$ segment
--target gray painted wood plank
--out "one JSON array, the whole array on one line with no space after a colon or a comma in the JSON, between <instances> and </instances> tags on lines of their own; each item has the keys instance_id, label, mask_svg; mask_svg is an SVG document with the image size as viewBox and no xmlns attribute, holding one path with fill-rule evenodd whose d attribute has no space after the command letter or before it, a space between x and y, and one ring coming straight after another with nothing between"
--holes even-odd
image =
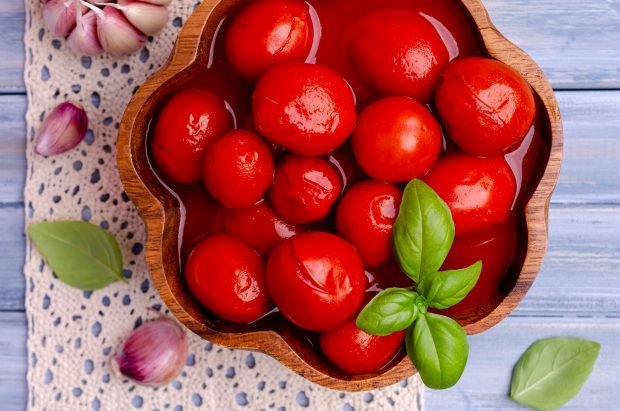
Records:
<instances>
[{"instance_id":1,"label":"gray painted wood plank","mask_svg":"<svg viewBox=\"0 0 620 411\"><path fill-rule=\"evenodd\" d=\"M620 391L616 390L617 378L620 373L620 348L617 343L620 338L620 323L615 319L578 320L552 319L510 318L493 329L481 335L470 337L471 352L468 366L461 380L454 388L444 391L426 390L426 409L430 411L491 410L516 410L524 409L506 398L513 365L526 348L537 339L555 336L573 336L591 339L602 343L601 353L593 372L580 394L567 405L566 410L614 410L620 400ZM0 313L0 359L2 366L0 377L0 396L3 400L2 410L7 411L20 411L25 408L27 393L25 378L27 360L25 344L26 334L26 321L24 313Z\"/></svg>"},{"instance_id":2,"label":"gray painted wood plank","mask_svg":"<svg viewBox=\"0 0 620 411\"><path fill-rule=\"evenodd\" d=\"M23 270L25 258L24 214L24 209L20 207L13 207L9 206L0 208L0 248L0 311L7 311L24 310L24 300L25 284Z\"/></svg>"},{"instance_id":3,"label":"gray painted wood plank","mask_svg":"<svg viewBox=\"0 0 620 411\"><path fill-rule=\"evenodd\" d=\"M580 88L584 89L603 88L620 88L620 25L617 21L620 17L620 5L617 0L591 0L585 3L581 0L486 0L485 2L495 23L505 35L532 55L545 71L556 88ZM24 56L23 39L24 9L22 0L1 0L0 5L0 50L0 92L24 91L22 76Z\"/></svg>"},{"instance_id":4,"label":"gray painted wood plank","mask_svg":"<svg viewBox=\"0 0 620 411\"><path fill-rule=\"evenodd\" d=\"M555 203L572 204L587 203L620 203L620 91L559 91L557 95L564 118L565 134L565 154L559 184L552 200ZM23 184L26 164L23 154L26 133L24 115L26 108L26 96L0 96L0 203L14 203L23 201Z\"/></svg>"}]
</instances>

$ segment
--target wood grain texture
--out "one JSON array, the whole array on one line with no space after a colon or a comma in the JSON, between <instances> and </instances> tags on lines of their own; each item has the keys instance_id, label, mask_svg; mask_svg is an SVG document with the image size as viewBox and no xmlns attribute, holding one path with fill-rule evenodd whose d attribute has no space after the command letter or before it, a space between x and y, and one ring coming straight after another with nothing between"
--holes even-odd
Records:
<instances>
[{"instance_id":1,"label":"wood grain texture","mask_svg":"<svg viewBox=\"0 0 620 411\"><path fill-rule=\"evenodd\" d=\"M522 0L487 0L485 2L495 23L502 33L525 50L540 64L555 88L571 89L620 88L620 25L617 21L620 17L620 6L617 0L550 0L544 1ZM22 75L24 51L22 39L24 15L22 0L1 0L0 8L0 53L3 57L0 61L0 92L24 92Z\"/></svg>"},{"instance_id":2,"label":"wood grain texture","mask_svg":"<svg viewBox=\"0 0 620 411\"><path fill-rule=\"evenodd\" d=\"M3 411L22 411L26 409L27 399L27 391L26 376L28 360L27 361L26 346L27 326L25 313L14 313L0 312L0 398L2 398L2 403L0 407Z\"/></svg>"},{"instance_id":3,"label":"wood grain texture","mask_svg":"<svg viewBox=\"0 0 620 411\"><path fill-rule=\"evenodd\" d=\"M209 47L222 19L240 4L240 0L210 0L203 3L189 19L180 33L175 47L167 64L144 83L131 100L121 122L117 147L119 171L125 190L141 212L147 229L146 258L154 283L167 306L180 322L197 334L210 341L228 347L262 351L271 355L296 372L315 383L334 389L356 391L373 389L389 385L415 372L410 360L401 354L399 361L379 373L351 376L331 364L309 344L303 334L293 328L289 322L280 318L262 320L250 326L225 324L205 311L195 300L182 279L178 261L178 242L182 213L177 199L159 180L151 168L147 157L146 136L151 119L158 108L171 94L200 74L201 67L206 67L210 57ZM458 319L468 334L480 333L495 325L511 313L524 297L540 269L547 245L547 223L550 198L558 178L562 156L563 132L559 108L553 91L543 72L529 56L500 34L494 26L480 0L461 0L471 15L481 35L482 41L490 55L514 68L529 82L540 99L550 152L547 157L541 157L539 181L523 210L527 236L520 254L520 261L506 277L504 283L490 299L490 303Z\"/></svg>"}]
</instances>

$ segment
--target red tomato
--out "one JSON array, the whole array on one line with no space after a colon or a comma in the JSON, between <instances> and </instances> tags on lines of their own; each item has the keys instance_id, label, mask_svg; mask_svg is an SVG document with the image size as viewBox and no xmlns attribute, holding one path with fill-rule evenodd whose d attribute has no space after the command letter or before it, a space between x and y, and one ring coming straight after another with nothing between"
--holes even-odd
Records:
<instances>
[{"instance_id":1,"label":"red tomato","mask_svg":"<svg viewBox=\"0 0 620 411\"><path fill-rule=\"evenodd\" d=\"M272 208L266 202L262 201L248 208L236 210L222 209L222 231L240 240L263 256L268 257L272 250L283 240L305 231L303 229L286 223L276 215Z\"/></svg>"},{"instance_id":2,"label":"red tomato","mask_svg":"<svg viewBox=\"0 0 620 411\"><path fill-rule=\"evenodd\" d=\"M482 271L478 282L472 291L458 304L448 309L439 311L441 314L456 317L467 315L477 308L486 304L496 292L513 259L516 247L517 235L516 226L513 221L495 225L487 229L456 237L449 254L443 265L442 270L460 269L469 266L477 261L482 260Z\"/></svg>"},{"instance_id":3,"label":"red tomato","mask_svg":"<svg viewBox=\"0 0 620 411\"><path fill-rule=\"evenodd\" d=\"M240 241L223 234L216 234L199 243L190 254L186 267L186 277L190 290L205 307L220 317L226 320L239 323L249 323L257 320L267 313L271 308L271 302L268 295L265 280L265 267L260 257Z\"/></svg>"},{"instance_id":4,"label":"red tomato","mask_svg":"<svg viewBox=\"0 0 620 411\"><path fill-rule=\"evenodd\" d=\"M516 185L515 178L509 165L503 157L482 158L461 154L452 154L440 160L428 175L424 177L424 181L437 192L450 208L455 225L457 235L489 227L497 223L505 221L509 215L516 197Z\"/></svg>"},{"instance_id":5,"label":"red tomato","mask_svg":"<svg viewBox=\"0 0 620 411\"><path fill-rule=\"evenodd\" d=\"M258 82L253 97L254 121L259 132L270 140L296 153L309 156L323 155L338 148L348 137L355 125L356 113L353 94L350 87L340 75L322 65L290 63L277 66L266 73Z\"/></svg>"},{"instance_id":6,"label":"red tomato","mask_svg":"<svg viewBox=\"0 0 620 411\"><path fill-rule=\"evenodd\" d=\"M354 66L358 69L361 77L378 92L385 95L403 95L411 97L423 103L430 103L440 75L449 61L448 52L440 36L432 24L419 14L396 10L381 10L368 13L354 24L351 31L350 50Z\"/></svg>"},{"instance_id":7,"label":"red tomato","mask_svg":"<svg viewBox=\"0 0 620 411\"><path fill-rule=\"evenodd\" d=\"M352 246L334 234L318 232L297 235L284 241L274 249L267 263L267 283L270 295L282 314L293 323L306 330L315 331L328 330L343 322L357 311L363 301L366 280L361 260Z\"/></svg>"},{"instance_id":8,"label":"red tomato","mask_svg":"<svg viewBox=\"0 0 620 411\"><path fill-rule=\"evenodd\" d=\"M427 173L437 158L442 147L443 140L440 126L427 108L407 97L388 97L369 105L360 115L352 137L352 144L355 155L362 169L370 176L378 180L390 182L408 182Z\"/></svg>"},{"instance_id":9,"label":"red tomato","mask_svg":"<svg viewBox=\"0 0 620 411\"><path fill-rule=\"evenodd\" d=\"M159 170L168 178L174 182L182 184L198 184L201 180L201 170L206 149L218 138L227 132L233 125L232 117L223 100L207 91L199 89L186 89L176 94L167 102L156 120L151 147L154 162Z\"/></svg>"},{"instance_id":10,"label":"red tomato","mask_svg":"<svg viewBox=\"0 0 620 411\"><path fill-rule=\"evenodd\" d=\"M183 186L175 188L175 191L179 196L185 211L183 225L182 256L187 256L196 244L211 234L215 232L218 218L218 204L212 196L208 194L202 186L197 185L195 186Z\"/></svg>"},{"instance_id":11,"label":"red tomato","mask_svg":"<svg viewBox=\"0 0 620 411\"><path fill-rule=\"evenodd\" d=\"M337 227L339 234L356 248L365 265L371 267L380 265L388 261L392 256L392 245L391 238L393 225L397 217L402 197L402 191L396 186L371 180L359 183L352 187L343 197L338 207L337 214Z\"/></svg>"},{"instance_id":12,"label":"red tomato","mask_svg":"<svg viewBox=\"0 0 620 411\"><path fill-rule=\"evenodd\" d=\"M271 203L278 214L286 221L291 224L300 225L320 221L328 215L333 205L337 200L342 190L342 184L337 172L330 163L322 159L314 157L304 157L292 154L288 156L277 169L270 193Z\"/></svg>"},{"instance_id":13,"label":"red tomato","mask_svg":"<svg viewBox=\"0 0 620 411\"><path fill-rule=\"evenodd\" d=\"M441 77L440 83L436 96L436 104L439 115L451 139L462 149L472 154L484 156L494 156L506 153L516 148L522 142L533 123L536 112L536 104L533 92L528 83L513 69L501 62L487 58L469 57L456 60L450 64Z\"/></svg>"},{"instance_id":14,"label":"red tomato","mask_svg":"<svg viewBox=\"0 0 620 411\"><path fill-rule=\"evenodd\" d=\"M224 45L226 57L235 71L247 79L256 79L270 68L280 63L293 62L304 62L310 53L313 43L314 29L309 7L307 3L301 0L258 0L245 7L233 21L226 36Z\"/></svg>"},{"instance_id":15,"label":"red tomato","mask_svg":"<svg viewBox=\"0 0 620 411\"><path fill-rule=\"evenodd\" d=\"M348 373L355 375L373 373L378 371L389 363L399 351L403 344L405 337L405 331L396 332L388 336L376 336L368 334L354 325L357 318L353 317L334 328L320 334L320 346L322 351L329 360Z\"/></svg>"},{"instance_id":16,"label":"red tomato","mask_svg":"<svg viewBox=\"0 0 620 411\"><path fill-rule=\"evenodd\" d=\"M274 174L274 164L269 146L259 137L253 133L243 130L235 130L216 141L208 150L205 158L203 174L205 186L214 197L227 208L245 208L251 206L260 200L271 184Z\"/></svg>"},{"instance_id":17,"label":"red tomato","mask_svg":"<svg viewBox=\"0 0 620 411\"><path fill-rule=\"evenodd\" d=\"M366 270L366 274L368 281L368 291L381 291L390 288L406 288L411 287L414 283L401 269L397 262L393 258L389 261L381 266L371 268Z\"/></svg>"},{"instance_id":18,"label":"red tomato","mask_svg":"<svg viewBox=\"0 0 620 411\"><path fill-rule=\"evenodd\" d=\"M335 168L340 174L343 187L343 191L353 184L360 180L364 175L357 162L353 153L351 145L347 143L328 155L327 159Z\"/></svg>"}]
</instances>

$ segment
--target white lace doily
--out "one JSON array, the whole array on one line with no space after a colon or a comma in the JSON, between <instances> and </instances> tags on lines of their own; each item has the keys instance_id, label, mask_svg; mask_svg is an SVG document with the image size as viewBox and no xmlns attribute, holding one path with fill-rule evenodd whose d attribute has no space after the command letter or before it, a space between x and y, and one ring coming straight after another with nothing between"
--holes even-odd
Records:
<instances>
[{"instance_id":1,"label":"white lace doily","mask_svg":"<svg viewBox=\"0 0 620 411\"><path fill-rule=\"evenodd\" d=\"M276 361L266 355L219 348L194 335L190 336L190 354L183 374L168 387L157 389L143 387L113 377L108 362L117 346L135 326L150 318L148 307L166 311L150 280L143 254L145 235L143 224L135 208L124 194L117 172L115 150L118 123L133 91L166 60L179 29L197 4L191 0L175 0L171 6L172 18L165 30L134 56L119 59L104 55L91 58L74 56L62 39L54 38L42 26L39 0L26 0L26 60L25 79L29 101L27 116L28 132L28 172L25 190L26 222L48 220L81 219L100 225L114 234L124 250L127 284L117 283L99 292L85 293L71 288L56 280L35 249L29 243L25 265L29 363L29 409L53 411L92 410L185 410L196 409L222 411L241 409L258 410L371 410L388 409L413 411L422 409L422 391L418 378L413 378L386 389L365 393L342 393L319 387L294 374ZM90 129L86 139L78 148L64 155L52 158L35 157L32 148L34 135L46 112L67 98L84 104L90 120Z\"/></svg>"}]
</instances>

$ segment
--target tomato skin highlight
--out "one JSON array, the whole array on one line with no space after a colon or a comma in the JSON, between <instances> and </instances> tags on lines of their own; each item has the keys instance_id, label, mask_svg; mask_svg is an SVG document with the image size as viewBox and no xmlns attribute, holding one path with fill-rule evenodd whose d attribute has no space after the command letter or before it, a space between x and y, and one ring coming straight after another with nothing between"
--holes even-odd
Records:
<instances>
[{"instance_id":1,"label":"tomato skin highlight","mask_svg":"<svg viewBox=\"0 0 620 411\"><path fill-rule=\"evenodd\" d=\"M205 90L190 88L179 92L172 96L166 103L156 119L152 139L150 143L152 158L158 170L162 172L165 177L175 183L189 185L201 182L203 160L207 149L215 141L233 127L233 120L224 100Z\"/></svg>"},{"instance_id":2,"label":"tomato skin highlight","mask_svg":"<svg viewBox=\"0 0 620 411\"><path fill-rule=\"evenodd\" d=\"M349 45L351 58L361 77L381 95L400 95L410 97L422 103L430 103L441 73L449 61L449 54L443 41L431 23L419 14L401 10L381 10L368 13L355 23L351 31Z\"/></svg>"},{"instance_id":3,"label":"tomato skin highlight","mask_svg":"<svg viewBox=\"0 0 620 411\"><path fill-rule=\"evenodd\" d=\"M282 314L290 321L301 328L312 331L321 331L333 328L353 315L361 307L366 287L366 278L361 260L352 246L336 235L322 232L312 232L298 235L284 241L275 248L267 262L267 284L270 295Z\"/></svg>"},{"instance_id":4,"label":"tomato skin highlight","mask_svg":"<svg viewBox=\"0 0 620 411\"><path fill-rule=\"evenodd\" d=\"M225 207L235 209L250 207L261 199L273 180L274 172L274 166L270 148L262 139L252 132L241 130L236 130L227 134L214 143L206 153L203 170L204 182L207 189Z\"/></svg>"},{"instance_id":5,"label":"tomato skin highlight","mask_svg":"<svg viewBox=\"0 0 620 411\"><path fill-rule=\"evenodd\" d=\"M175 187L175 191L178 195L185 210L183 229L183 235L181 253L184 259L199 242L216 231L219 223L219 205L215 199L207 192L202 185L196 185L194 186L183 186Z\"/></svg>"},{"instance_id":6,"label":"tomato skin highlight","mask_svg":"<svg viewBox=\"0 0 620 411\"><path fill-rule=\"evenodd\" d=\"M191 291L204 306L218 316L226 320L237 323L248 323L258 320L270 310L272 306L267 290L265 278L265 267L259 255L238 240L223 234L214 234L197 245L189 256L186 267L186 280Z\"/></svg>"},{"instance_id":7,"label":"tomato skin highlight","mask_svg":"<svg viewBox=\"0 0 620 411\"><path fill-rule=\"evenodd\" d=\"M453 61L442 75L436 96L436 105L439 115L450 138L464 151L478 156L495 156L507 153L517 148L523 141L534 121L536 113L536 101L531 87L521 75L505 64L496 60L478 57L468 57Z\"/></svg>"},{"instance_id":8,"label":"tomato skin highlight","mask_svg":"<svg viewBox=\"0 0 620 411\"><path fill-rule=\"evenodd\" d=\"M303 228L291 225L283 221L264 200L248 208L235 210L227 209L221 209L221 230L225 233L241 241L259 253L262 257L268 257L272 250L282 241L300 233L305 232Z\"/></svg>"},{"instance_id":9,"label":"tomato skin highlight","mask_svg":"<svg viewBox=\"0 0 620 411\"><path fill-rule=\"evenodd\" d=\"M360 166L368 175L377 180L393 183L406 183L427 173L437 158L442 148L443 140L441 127L427 108L414 100L406 97L387 97L373 103L360 113L356 127L351 138L353 150Z\"/></svg>"},{"instance_id":10,"label":"tomato skin highlight","mask_svg":"<svg viewBox=\"0 0 620 411\"><path fill-rule=\"evenodd\" d=\"M287 157L278 168L270 192L270 199L274 208L284 221L294 225L308 224L322 220L330 213L332 207L339 197L342 190L342 184L341 179L334 167L328 161L314 157L305 157L292 154Z\"/></svg>"},{"instance_id":11,"label":"tomato skin highlight","mask_svg":"<svg viewBox=\"0 0 620 411\"><path fill-rule=\"evenodd\" d=\"M295 62L303 63L307 59L313 44L314 31L313 24L308 4L300 0L258 0L250 4L235 17L225 37L224 50L228 61L236 72L246 79L255 80L267 70L279 64Z\"/></svg>"},{"instance_id":12,"label":"tomato skin highlight","mask_svg":"<svg viewBox=\"0 0 620 411\"><path fill-rule=\"evenodd\" d=\"M405 338L405 330L386 336L375 336L367 333L355 326L356 316L333 328L320 334L320 347L325 356L332 362L345 371L354 375L373 373L378 371L390 362L401 348Z\"/></svg>"},{"instance_id":13,"label":"tomato skin highlight","mask_svg":"<svg viewBox=\"0 0 620 411\"><path fill-rule=\"evenodd\" d=\"M402 191L394 185L370 180L357 183L347 191L339 204L336 217L338 233L356 248L366 267L375 267L385 263L392 258L392 242L391 238L393 226L398 214L402 197Z\"/></svg>"},{"instance_id":14,"label":"tomato skin highlight","mask_svg":"<svg viewBox=\"0 0 620 411\"><path fill-rule=\"evenodd\" d=\"M503 157L484 158L471 156L464 154L451 154L438 161L432 171L422 179L446 202L450 209L456 230L457 235L483 229L506 220L510 214L515 198L517 189L515 178L509 165Z\"/></svg>"},{"instance_id":15,"label":"tomato skin highlight","mask_svg":"<svg viewBox=\"0 0 620 411\"><path fill-rule=\"evenodd\" d=\"M253 97L254 122L257 129L261 134L274 143L278 144L295 153L307 156L317 156L326 154L336 149L346 141L354 127L356 118L356 111L353 93L350 87L340 75L328 68L317 64L306 64L290 63L277 66L265 73L257 83Z\"/></svg>"}]
</instances>

